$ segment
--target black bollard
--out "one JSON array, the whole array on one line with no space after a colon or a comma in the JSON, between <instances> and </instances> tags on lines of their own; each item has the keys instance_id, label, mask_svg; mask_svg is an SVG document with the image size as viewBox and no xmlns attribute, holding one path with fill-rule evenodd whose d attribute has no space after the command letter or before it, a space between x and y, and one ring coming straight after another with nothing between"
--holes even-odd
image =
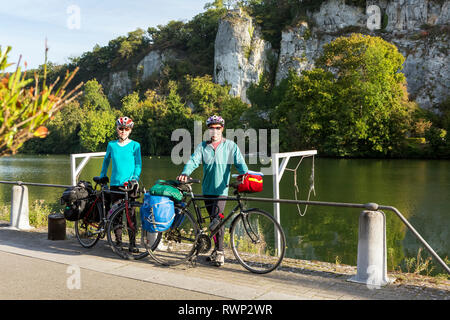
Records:
<instances>
[{"instance_id":1,"label":"black bollard","mask_svg":"<svg viewBox=\"0 0 450 320\"><path fill-rule=\"evenodd\" d=\"M53 213L48 216L48 239L51 240L65 240L66 232L66 221L63 214L58 213Z\"/></svg>"}]
</instances>

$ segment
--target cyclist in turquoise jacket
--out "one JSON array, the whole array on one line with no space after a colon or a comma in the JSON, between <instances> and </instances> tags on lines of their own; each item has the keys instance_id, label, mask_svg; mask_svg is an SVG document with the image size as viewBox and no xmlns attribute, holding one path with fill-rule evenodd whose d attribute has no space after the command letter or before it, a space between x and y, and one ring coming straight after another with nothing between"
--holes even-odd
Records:
<instances>
[{"instance_id":1,"label":"cyclist in turquoise jacket","mask_svg":"<svg viewBox=\"0 0 450 320\"><path fill-rule=\"evenodd\" d=\"M222 137L225 122L222 117L214 115L208 118L206 122L209 130L211 139L208 141L204 141L198 145L185 166L180 176L176 179L180 181L186 181L193 171L202 164L203 168L202 192L205 197L215 198L228 197L228 185L230 180L231 166L233 163L241 175L247 173L248 169L243 156L236 143ZM214 229L223 217L226 201L224 200L205 200L205 204L210 217L210 229ZM209 259L215 266L222 266L224 263L223 243L225 231L223 225L214 238L215 248Z\"/></svg>"},{"instance_id":2,"label":"cyclist in turquoise jacket","mask_svg":"<svg viewBox=\"0 0 450 320\"><path fill-rule=\"evenodd\" d=\"M129 117L119 117L116 122L116 128L118 139L108 143L102 166L100 177L106 177L110 163L112 162L112 169L110 183L110 191L120 191L119 187L124 186L124 183L132 179L138 180L142 169L141 151L139 143L130 139L129 136L135 123ZM138 252L135 243L134 233L130 232L129 252ZM115 231L117 245L121 245L122 241L122 229L118 228ZM111 193L111 205L124 197L124 195L115 193ZM134 207L130 215L132 224L136 227L136 217Z\"/></svg>"}]
</instances>

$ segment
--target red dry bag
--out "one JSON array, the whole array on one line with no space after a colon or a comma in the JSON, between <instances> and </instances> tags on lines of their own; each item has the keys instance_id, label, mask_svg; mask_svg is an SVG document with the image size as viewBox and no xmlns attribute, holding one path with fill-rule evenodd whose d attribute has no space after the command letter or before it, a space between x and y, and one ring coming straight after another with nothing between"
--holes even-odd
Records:
<instances>
[{"instance_id":1,"label":"red dry bag","mask_svg":"<svg viewBox=\"0 0 450 320\"><path fill-rule=\"evenodd\" d=\"M247 193L261 192L263 189L263 179L262 175L253 174L245 173L247 174L240 175L236 178L239 183L238 188L238 192Z\"/></svg>"}]
</instances>

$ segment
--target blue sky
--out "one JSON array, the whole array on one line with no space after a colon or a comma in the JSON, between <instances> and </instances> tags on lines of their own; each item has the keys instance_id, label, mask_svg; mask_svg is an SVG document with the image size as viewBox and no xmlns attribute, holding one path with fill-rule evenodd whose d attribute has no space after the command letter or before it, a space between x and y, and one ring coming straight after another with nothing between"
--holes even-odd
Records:
<instances>
[{"instance_id":1,"label":"blue sky","mask_svg":"<svg viewBox=\"0 0 450 320\"><path fill-rule=\"evenodd\" d=\"M124 1L112 0L107 1L103 0L7 0L0 5L0 44L3 48L9 45L13 47L9 57L9 62L17 62L20 54L22 54L21 66L25 60L29 69L36 67L44 62L45 37L47 38L49 50L48 55L48 60L60 64L67 62L69 57L79 56L84 52L92 50L95 44L102 46L107 45L108 41L121 35L125 35L139 27L145 30L151 26L164 25L171 20L178 20L189 21L196 15L204 11L204 5L213 2L212 0L131 0Z\"/></svg>"}]
</instances>

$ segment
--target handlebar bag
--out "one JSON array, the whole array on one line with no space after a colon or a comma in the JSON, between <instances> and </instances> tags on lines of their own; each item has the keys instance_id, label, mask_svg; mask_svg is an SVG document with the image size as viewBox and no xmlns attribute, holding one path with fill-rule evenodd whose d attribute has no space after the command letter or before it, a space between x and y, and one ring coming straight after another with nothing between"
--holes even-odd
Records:
<instances>
[{"instance_id":1,"label":"handlebar bag","mask_svg":"<svg viewBox=\"0 0 450 320\"><path fill-rule=\"evenodd\" d=\"M174 220L175 214L174 206L174 202L168 197L164 196L155 196L145 192L144 197L144 202L142 206L140 211L141 215L141 220L143 229L147 231L152 233L156 232L160 232L168 230L171 226Z\"/></svg>"},{"instance_id":2,"label":"handlebar bag","mask_svg":"<svg viewBox=\"0 0 450 320\"><path fill-rule=\"evenodd\" d=\"M263 189L263 179L262 175L246 173L247 174L239 175L237 178L238 183L239 181L238 188L238 192L246 193L250 193L261 192Z\"/></svg>"},{"instance_id":3,"label":"handlebar bag","mask_svg":"<svg viewBox=\"0 0 450 320\"><path fill-rule=\"evenodd\" d=\"M177 188L172 184L173 182L169 180L168 181L164 180L157 180L155 185L149 190L150 195L161 196L169 197L172 200L176 202L180 202L181 201L183 197L183 193Z\"/></svg>"}]
</instances>

